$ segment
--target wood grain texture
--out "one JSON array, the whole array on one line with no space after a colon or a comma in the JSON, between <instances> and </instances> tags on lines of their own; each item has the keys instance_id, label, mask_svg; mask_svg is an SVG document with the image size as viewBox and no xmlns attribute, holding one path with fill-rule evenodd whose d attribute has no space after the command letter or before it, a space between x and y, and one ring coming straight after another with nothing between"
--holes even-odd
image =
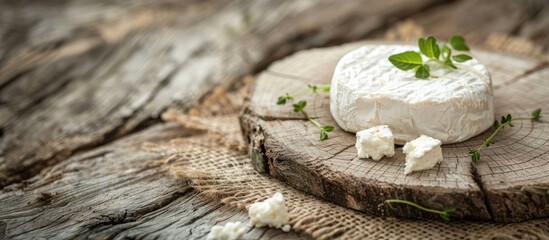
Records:
<instances>
[{"instance_id":1,"label":"wood grain texture","mask_svg":"<svg viewBox=\"0 0 549 240\"><path fill-rule=\"evenodd\" d=\"M451 36L457 34L463 35L470 44L482 44L491 34L498 33L503 33L511 35L517 35L531 39L542 46L548 43L547 39L548 35L544 34L539 26L543 25L546 29L547 25L539 20L547 15L539 12L549 7L549 2L542 0L528 0L519 2L511 0L496 0L492 1L472 0L466 1L457 1L430 9L423 14L411 17L410 19L416 22L425 29L426 33L437 33L437 37L443 39L447 39ZM538 38L532 37L537 34Z\"/></svg>"},{"instance_id":2,"label":"wood grain texture","mask_svg":"<svg viewBox=\"0 0 549 240\"><path fill-rule=\"evenodd\" d=\"M296 50L359 38L379 28L396 17L410 14L432 4L436 0L391 0L370 6L374 1L368 0L343 2L327 0L323 1L199 1L195 2L144 1L134 4L118 2L105 5L105 12L92 12L88 15L78 16L80 12L103 7L97 3L42 3L45 5L26 5L2 3L8 10L21 14L43 6L44 16L24 16L22 23L30 23L20 28L24 33L13 48L3 48L0 82L0 95L4 103L0 107L0 125L6 130L0 146L0 185L21 181L83 149L87 149L113 140L145 125L170 106L184 111L216 85L229 83L239 77L261 68L275 59ZM39 40L33 35L42 36L46 30L53 31ZM1 14L14 21L10 14ZM348 28L339 28L344 23ZM68 15L64 20L62 14ZM37 41L35 45L28 42Z\"/></svg>"},{"instance_id":3,"label":"wood grain texture","mask_svg":"<svg viewBox=\"0 0 549 240\"><path fill-rule=\"evenodd\" d=\"M491 209L494 219L500 221L514 221L545 217L549 216L549 122L546 113L540 122L515 122L513 128L508 128L494 139L496 144L482 152L484 160L475 165L480 180L486 195L488 205ZM543 67L523 77L515 82L496 91L495 105L496 109L496 117L509 113L515 116L528 116L532 109L539 108L545 109L549 102L549 67ZM467 145L479 143L490 134L486 133L471 140Z\"/></svg>"},{"instance_id":4,"label":"wood grain texture","mask_svg":"<svg viewBox=\"0 0 549 240\"><path fill-rule=\"evenodd\" d=\"M22 185L0 194L0 226L2 239L27 239L35 237L54 239L97 239L101 238L118 239L134 238L145 239L203 239L213 225L234 221L247 223L249 219L246 212L218 203L211 203L201 198L182 180L169 176L166 169L170 165L162 154L143 150L144 142L162 144L173 139L200 136L204 131L184 129L175 124L166 124L150 128L145 131L134 134L97 149L76 155L27 181ZM249 228L244 237L248 239L306 239L309 237L293 233L284 233L280 230L265 228Z\"/></svg>"},{"instance_id":5,"label":"wood grain texture","mask_svg":"<svg viewBox=\"0 0 549 240\"><path fill-rule=\"evenodd\" d=\"M435 214L430 214L411 208L404 207L389 213L382 207L384 199L406 199L436 209L452 206L459 210L453 215L459 218L503 221L517 221L548 216L546 197L537 198L525 208L519 198L529 196L520 187L536 183L543 186L549 184L544 163L545 152L548 148L545 118L534 126L527 123L502 133L496 140L497 144L484 153L482 162L477 166L472 165L467 148L482 144L482 140L492 132L488 131L466 142L443 146L444 161L434 169L415 173L407 176L403 175L404 157L401 146L395 149L395 156L381 161L358 160L354 146L356 140L354 134L345 132L337 127L326 141L318 141L318 130L305 120L302 115L291 111L291 107L276 105L276 97L306 89L308 83L329 83L338 60L346 53L364 44L380 44L369 42L362 42L330 48L304 51L275 63L258 78L240 122L250 142L250 154L258 170L272 175L297 188L341 205L376 215L392 215L418 218L428 217L440 218ZM473 52L479 61L485 63L493 75L497 108L497 114L511 113L517 115L529 114L528 110L544 106L548 101L546 97L547 74L544 61L513 57L478 50ZM308 95L301 98L308 101L307 113L323 124L337 126L329 111L329 97L324 95ZM510 196L504 206L495 204L499 199L495 192L502 188L505 192L513 188L516 197ZM499 139L516 139L500 145L509 147L507 155L489 153L498 149ZM494 181L504 181L504 185L490 184ZM489 168L495 164L503 170ZM498 73L498 69L508 69L503 73ZM530 80L534 75L538 81ZM525 170L519 173L513 169Z\"/></svg>"},{"instance_id":6,"label":"wood grain texture","mask_svg":"<svg viewBox=\"0 0 549 240\"><path fill-rule=\"evenodd\" d=\"M168 107L184 110L193 105L217 85L230 85L233 79L262 70L275 60L302 49L332 45L376 36L400 20L422 18L421 22L429 34L440 35L448 32L436 22L444 21L434 8L453 11L444 5L456 3L468 5L462 11L469 12L475 5L462 1L413 0L309 1L142 0L130 1L77 1L73 0L19 1L0 0L0 189L0 239L51 238L55 239L80 238L203 238L213 224L237 220L246 221L246 214L220 205L203 201L183 182L177 182L165 175L157 160L163 156L143 151L139 146L144 141L157 142L201 133L178 129L174 125L158 126L157 116ZM481 2L482 10L502 13L482 21L449 25L458 32L483 35L495 21L499 31L527 37L547 46L547 8L542 1L527 1L528 11L510 12L508 6L514 1L501 1L488 7ZM504 86L517 82L524 73L536 68L537 60L524 59L511 68L503 66L496 71ZM277 239L310 238L299 234L255 228L244 236L250 239ZM529 20L516 28L504 27L508 23L513 27L523 13ZM151 128L142 133L120 138L144 128ZM462 21L459 14L452 14L451 21ZM284 111L279 111L289 118L296 117ZM515 58L498 55L497 59ZM428 20L431 15L438 21Z\"/></svg>"}]
</instances>

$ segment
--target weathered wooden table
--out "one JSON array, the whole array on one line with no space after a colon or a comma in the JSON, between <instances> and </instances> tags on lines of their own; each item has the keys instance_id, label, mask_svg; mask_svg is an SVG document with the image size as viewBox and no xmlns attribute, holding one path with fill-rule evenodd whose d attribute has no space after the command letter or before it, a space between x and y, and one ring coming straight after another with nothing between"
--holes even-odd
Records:
<instances>
[{"instance_id":1,"label":"weathered wooden table","mask_svg":"<svg viewBox=\"0 0 549 240\"><path fill-rule=\"evenodd\" d=\"M141 150L144 142L161 143L177 137L190 138L203 133L160 122L159 116L167 107L185 111L198 104L216 87L231 89L239 87L243 76L258 73L274 61L302 49L334 45L360 39L375 38L403 39L420 34L433 34L443 39L457 33L465 35L471 44L488 48L502 48L527 54L542 55L549 46L549 7L546 1L439 1L435 0L333 1L171 1L79 1L73 0L24 2L0 0L0 169L0 239L57 238L203 238L212 226L230 221L247 221L247 213L213 202L205 202L183 181L169 177L160 163L161 155ZM310 238L302 234L262 228L245 233L246 239ZM548 68L546 63L532 68Z\"/></svg>"}]
</instances>

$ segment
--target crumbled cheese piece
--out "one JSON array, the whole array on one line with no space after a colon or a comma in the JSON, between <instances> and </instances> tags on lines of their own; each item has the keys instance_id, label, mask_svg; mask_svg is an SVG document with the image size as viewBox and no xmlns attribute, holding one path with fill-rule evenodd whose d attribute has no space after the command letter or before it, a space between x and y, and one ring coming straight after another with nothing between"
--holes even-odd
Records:
<instances>
[{"instance_id":1,"label":"crumbled cheese piece","mask_svg":"<svg viewBox=\"0 0 549 240\"><path fill-rule=\"evenodd\" d=\"M391 129L396 144L403 144L422 135L427 135L440 140L444 143L450 143L461 142L481 133L493 125L495 112L491 77L486 67L475 59L462 63L457 63L458 70L436 65L431 65L431 74L438 78L423 80L416 79L414 71L403 71L394 66L387 58L391 55L408 51L418 51L417 47L413 46L392 44L384 45L375 45L371 44L362 47L348 53L338 62L333 75L330 93L330 110L333 117L341 128L352 133L379 125L388 125Z\"/></svg>"},{"instance_id":2,"label":"crumbled cheese piece","mask_svg":"<svg viewBox=\"0 0 549 240\"><path fill-rule=\"evenodd\" d=\"M207 240L233 240L240 239L241 235L245 232L246 228L244 226L241 222L228 222L223 226L218 226L220 225L213 226L210 232L207 237Z\"/></svg>"},{"instance_id":3,"label":"crumbled cheese piece","mask_svg":"<svg viewBox=\"0 0 549 240\"><path fill-rule=\"evenodd\" d=\"M368 158L370 157L374 160L380 160L384 156L392 157L395 153L394 150L394 138L389 126L385 125L381 125L360 131L356 133L357 140L355 145L359 158Z\"/></svg>"},{"instance_id":4,"label":"crumbled cheese piece","mask_svg":"<svg viewBox=\"0 0 549 240\"><path fill-rule=\"evenodd\" d=\"M271 227L280 228L287 233L291 228L289 224L289 216L287 207L285 206L284 199L283 195L277 191L272 197L265 200L261 202L257 202L251 205L249 209L249 215L251 219L251 223L256 227L270 226Z\"/></svg>"},{"instance_id":5,"label":"crumbled cheese piece","mask_svg":"<svg viewBox=\"0 0 549 240\"><path fill-rule=\"evenodd\" d=\"M405 144L402 151L406 154L405 171L406 175L414 171L424 170L433 168L436 164L440 163L443 159L441 145L441 141L428 136L422 135L416 139Z\"/></svg>"}]
</instances>

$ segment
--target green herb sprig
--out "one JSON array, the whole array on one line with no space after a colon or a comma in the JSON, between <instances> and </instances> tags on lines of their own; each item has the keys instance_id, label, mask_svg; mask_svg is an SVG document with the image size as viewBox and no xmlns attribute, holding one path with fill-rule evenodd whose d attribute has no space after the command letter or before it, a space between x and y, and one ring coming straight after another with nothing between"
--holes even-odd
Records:
<instances>
[{"instance_id":1,"label":"green herb sprig","mask_svg":"<svg viewBox=\"0 0 549 240\"><path fill-rule=\"evenodd\" d=\"M507 114L506 116L502 116L501 122L495 121L493 126L495 130L490 136L485 139L485 140L478 148L469 150L469 154L473 163L477 163L480 159L480 153L482 149L488 147L492 144L494 144L493 138L503 129L507 126L513 127L513 121L523 120L536 121L540 120L541 114L541 109L537 108L527 117L523 117L513 118L511 114Z\"/></svg>"},{"instance_id":2,"label":"green herb sprig","mask_svg":"<svg viewBox=\"0 0 549 240\"><path fill-rule=\"evenodd\" d=\"M446 208L443 210L439 210L427 208L420 205L416 203L410 201L397 199L387 199L389 200L385 200L385 202L389 207L390 209L394 210L394 207L390 204L393 203L397 203L406 204L424 211L432 213L439 214L440 217L445 220L448 221L450 220L450 214L456 211L455 207L450 207Z\"/></svg>"},{"instance_id":3,"label":"green herb sprig","mask_svg":"<svg viewBox=\"0 0 549 240\"><path fill-rule=\"evenodd\" d=\"M310 122L320 130L320 140L324 140L328 139L328 132L334 131L334 126L320 124L319 122L310 117L310 116L305 110L307 103L304 99L293 104L293 111L302 113L309 122ZM330 89L330 85L313 85L309 84L308 89L292 94L287 94L279 97L277 101L277 105L285 105L289 101L295 100L295 97L306 93L311 93L316 94L320 90L325 93L329 93Z\"/></svg>"},{"instance_id":4,"label":"green herb sprig","mask_svg":"<svg viewBox=\"0 0 549 240\"><path fill-rule=\"evenodd\" d=\"M431 76L429 63L434 62L454 69L458 69L453 62L465 62L472 59L471 55L464 54L452 55L452 50L463 51L468 51L470 50L463 37L456 35L450 38L449 43L451 45L443 44L441 45L437 44L437 39L433 36L429 36L426 38L420 38L418 41L420 52L412 51L408 51L390 56L389 61L396 67L402 70L415 70L415 76L420 79L426 79ZM420 54L422 54L430 59L428 61L424 62Z\"/></svg>"},{"instance_id":5,"label":"green herb sprig","mask_svg":"<svg viewBox=\"0 0 549 240\"><path fill-rule=\"evenodd\" d=\"M286 93L286 95L278 97L277 104L278 105L284 105L287 101L291 101L292 100L297 96L299 96L307 93L311 93L315 94L320 90L325 93L329 93L330 91L330 86L329 84L323 85L316 85L308 84L308 88L293 94Z\"/></svg>"}]
</instances>

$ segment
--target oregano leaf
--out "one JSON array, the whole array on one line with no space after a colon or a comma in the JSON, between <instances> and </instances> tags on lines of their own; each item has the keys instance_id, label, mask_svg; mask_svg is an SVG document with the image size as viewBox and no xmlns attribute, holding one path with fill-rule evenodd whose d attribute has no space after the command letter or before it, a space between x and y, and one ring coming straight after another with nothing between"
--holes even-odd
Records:
<instances>
[{"instance_id":1,"label":"oregano leaf","mask_svg":"<svg viewBox=\"0 0 549 240\"><path fill-rule=\"evenodd\" d=\"M415 76L418 78L423 79L427 79L430 75L430 69L429 65L423 64L425 65L421 65L417 70Z\"/></svg>"},{"instance_id":2,"label":"oregano leaf","mask_svg":"<svg viewBox=\"0 0 549 240\"><path fill-rule=\"evenodd\" d=\"M453 60L455 60L457 62L464 62L468 61L472 59L472 57L466 54L461 54L453 56L452 55Z\"/></svg>"},{"instance_id":3,"label":"oregano leaf","mask_svg":"<svg viewBox=\"0 0 549 240\"><path fill-rule=\"evenodd\" d=\"M429 36L426 40L422 38L418 41L419 47L421 52L426 56L432 59L438 59L440 55L440 49L436 42L436 38L432 36Z\"/></svg>"},{"instance_id":4,"label":"oregano leaf","mask_svg":"<svg viewBox=\"0 0 549 240\"><path fill-rule=\"evenodd\" d=\"M389 61L396 67L402 70L409 70L417 67L423 65L423 61L420 54L416 52L412 51L408 51L402 53L396 54L389 57Z\"/></svg>"},{"instance_id":5,"label":"oregano leaf","mask_svg":"<svg viewBox=\"0 0 549 240\"><path fill-rule=\"evenodd\" d=\"M453 48L457 50L464 51L468 51L470 50L465 41L464 37L457 35L455 35L450 38L450 43L452 47Z\"/></svg>"}]
</instances>

